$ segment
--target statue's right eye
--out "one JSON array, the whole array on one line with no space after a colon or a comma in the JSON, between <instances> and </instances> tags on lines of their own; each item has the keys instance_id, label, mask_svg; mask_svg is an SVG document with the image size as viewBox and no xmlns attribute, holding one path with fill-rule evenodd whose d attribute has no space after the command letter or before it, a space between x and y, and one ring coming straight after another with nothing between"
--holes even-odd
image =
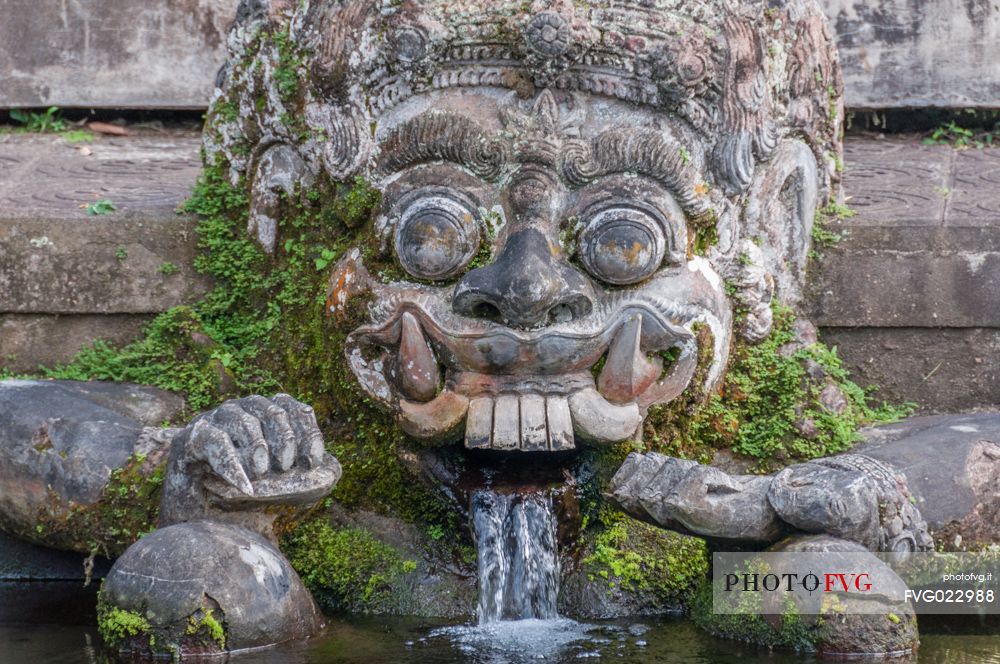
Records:
<instances>
[{"instance_id":1,"label":"statue's right eye","mask_svg":"<svg viewBox=\"0 0 1000 664\"><path fill-rule=\"evenodd\" d=\"M434 281L447 279L456 275L469 263L479 246L479 233L471 208L460 200L440 195L431 195L417 198L404 209L397 224L394 239L397 256L403 268L413 277Z\"/></svg>"}]
</instances>

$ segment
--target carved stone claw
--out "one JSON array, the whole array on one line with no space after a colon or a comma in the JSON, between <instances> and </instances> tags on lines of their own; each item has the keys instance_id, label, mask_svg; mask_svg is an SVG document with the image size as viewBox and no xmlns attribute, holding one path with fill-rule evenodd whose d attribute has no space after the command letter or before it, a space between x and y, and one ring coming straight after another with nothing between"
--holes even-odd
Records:
<instances>
[{"instance_id":1,"label":"carved stone claw","mask_svg":"<svg viewBox=\"0 0 1000 664\"><path fill-rule=\"evenodd\" d=\"M313 409L286 394L280 394L270 399L260 396L252 396L228 401L215 409L199 416L176 435L173 442L161 506L161 525L197 519L212 514L257 510L267 505L307 506L320 499L334 487L342 472L339 463L326 452Z\"/></svg>"}]
</instances>

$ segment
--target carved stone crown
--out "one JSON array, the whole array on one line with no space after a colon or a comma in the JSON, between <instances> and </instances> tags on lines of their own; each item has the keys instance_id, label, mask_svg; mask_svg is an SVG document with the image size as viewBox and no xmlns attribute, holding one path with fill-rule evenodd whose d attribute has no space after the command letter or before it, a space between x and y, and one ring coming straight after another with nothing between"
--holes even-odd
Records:
<instances>
[{"instance_id":1,"label":"carved stone crown","mask_svg":"<svg viewBox=\"0 0 1000 664\"><path fill-rule=\"evenodd\" d=\"M508 0L417 1L411 0L307 0L294 10L281 10L275 0L264 10L265 0L243 0L243 24L235 27L229 41L236 77L261 88L273 73L268 64L239 68L239 55L249 50L262 25L287 26L290 41L301 58L300 74L310 76L300 108L287 108L288 101L264 90L265 108L247 109L249 115L302 114L311 127L323 130L340 145L339 154L324 157L326 171L339 178L362 166L369 126L385 111L413 95L453 87L488 87L515 90L525 98L543 88L584 92L662 109L686 121L714 156L710 165L723 190L735 195L749 187L757 160L766 160L782 135L795 133L807 140L820 160L836 161L840 151L836 129L842 84L835 49L822 16L812 0L771 3L730 0L536 0L530 3ZM279 122L263 120L264 132L285 143Z\"/></svg>"}]
</instances>

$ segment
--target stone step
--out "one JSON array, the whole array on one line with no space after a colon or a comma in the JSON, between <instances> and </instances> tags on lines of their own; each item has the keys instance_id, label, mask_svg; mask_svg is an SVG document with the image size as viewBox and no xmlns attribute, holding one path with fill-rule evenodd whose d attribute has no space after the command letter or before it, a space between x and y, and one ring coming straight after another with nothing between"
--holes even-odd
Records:
<instances>
[{"instance_id":1,"label":"stone step","mask_svg":"<svg viewBox=\"0 0 1000 664\"><path fill-rule=\"evenodd\" d=\"M894 401L913 401L930 413L1000 405L1000 149L956 150L946 146L925 146L913 138L876 139L851 136L845 146L844 189L857 216L842 221L835 229L845 235L835 247L823 250L823 260L813 263L807 307L827 343L834 345L861 384L880 386L879 396Z\"/></svg>"},{"instance_id":2,"label":"stone step","mask_svg":"<svg viewBox=\"0 0 1000 664\"><path fill-rule=\"evenodd\" d=\"M64 138L41 135L0 135L0 366L20 371L65 361L90 340L100 337L120 344L135 337L152 316L170 307L193 300L210 285L190 267L196 251L196 220L175 210L188 196L200 170L198 133L169 132L125 137L96 137L94 143L70 145ZM108 215L89 215L85 206L107 198L118 208Z\"/></svg>"},{"instance_id":3,"label":"stone step","mask_svg":"<svg viewBox=\"0 0 1000 664\"><path fill-rule=\"evenodd\" d=\"M850 136L846 144L845 188L857 216L842 221L835 229L845 235L812 269L807 310L862 383L882 385L883 395L897 401L917 401L929 411L996 405L1000 399L1000 234L1000 149L957 151L945 146L923 146L917 139ZM93 337L121 343L133 337L152 316L169 307L196 299L209 285L189 267L196 252L195 219L175 213L197 178L199 137L193 132L98 139L84 151L52 136L9 135L0 138L0 367L23 370L67 360ZM92 216L79 206L104 198L114 201L118 210L106 216ZM165 263L179 267L177 273L164 274Z\"/></svg>"},{"instance_id":4,"label":"stone step","mask_svg":"<svg viewBox=\"0 0 1000 664\"><path fill-rule=\"evenodd\" d=\"M81 0L40 3L33 0L0 0L0 72L6 73L0 89L0 108L32 106L162 108L203 108L208 103L217 71L225 59L225 34L235 14L237 0L181 0L142 2L131 0ZM839 0L819 0L837 36L846 86L846 102L849 108L996 107L1000 94L1000 4L962 0L912 0L906 2Z\"/></svg>"}]
</instances>

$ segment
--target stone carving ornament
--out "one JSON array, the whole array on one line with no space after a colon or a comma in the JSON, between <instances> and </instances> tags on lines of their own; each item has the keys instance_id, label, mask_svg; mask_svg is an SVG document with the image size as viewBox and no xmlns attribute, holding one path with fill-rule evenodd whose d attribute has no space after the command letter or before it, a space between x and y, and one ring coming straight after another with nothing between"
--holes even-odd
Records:
<instances>
[{"instance_id":1,"label":"stone carving ornament","mask_svg":"<svg viewBox=\"0 0 1000 664\"><path fill-rule=\"evenodd\" d=\"M620 441L635 435L650 405L669 402L684 392L709 393L723 377L734 327L734 306L746 312L737 332L755 340L767 334L774 297L794 304L799 294L816 206L836 194L841 76L823 17L813 2L625 2L375 2L301 2L294 10L264 2L244 3L230 39L231 61L221 74L216 109L228 104L240 112L212 114L205 140L208 156L225 155L234 182L247 178L254 194L249 230L267 251L279 251L280 198L314 182L364 178L383 193L376 228L381 256L351 250L336 267L330 279L329 314L342 318L355 299L369 299L368 321L350 333L345 353L362 388L397 416L408 435L431 444L462 441L466 448L549 452ZM373 260L397 264L406 275L393 277L370 268ZM301 82L293 90L286 84L289 65Z\"/></svg>"},{"instance_id":2,"label":"stone carving ornament","mask_svg":"<svg viewBox=\"0 0 1000 664\"><path fill-rule=\"evenodd\" d=\"M269 252L280 252L285 201L314 186L363 179L382 193L371 246L350 248L330 274L328 314L350 329L343 352L362 389L397 416L403 430L419 441L501 451L559 452L633 438L651 406L711 392L723 377L734 333L753 340L768 334L773 299L794 303L799 296L815 208L836 196L842 79L822 14L811 0L770 3L733 0L576 0L498 1L242 0L229 40L229 62L220 73L205 138L207 160L225 159L233 183L250 188L249 233ZM298 637L316 627L316 608L272 542L275 515L311 505L328 493L340 476L339 464L325 451L311 409L285 395L232 400L177 430L156 430L164 410L134 404L141 387L13 381L0 392L0 515L5 529L61 546L32 521L54 505L70 510L98 502L113 473L132 459L167 460L158 531L134 544L119 560L105 584L109 604L155 617L156 627L183 639L188 619L224 612L231 649ZM347 314L364 304L362 320Z\"/></svg>"}]
</instances>

